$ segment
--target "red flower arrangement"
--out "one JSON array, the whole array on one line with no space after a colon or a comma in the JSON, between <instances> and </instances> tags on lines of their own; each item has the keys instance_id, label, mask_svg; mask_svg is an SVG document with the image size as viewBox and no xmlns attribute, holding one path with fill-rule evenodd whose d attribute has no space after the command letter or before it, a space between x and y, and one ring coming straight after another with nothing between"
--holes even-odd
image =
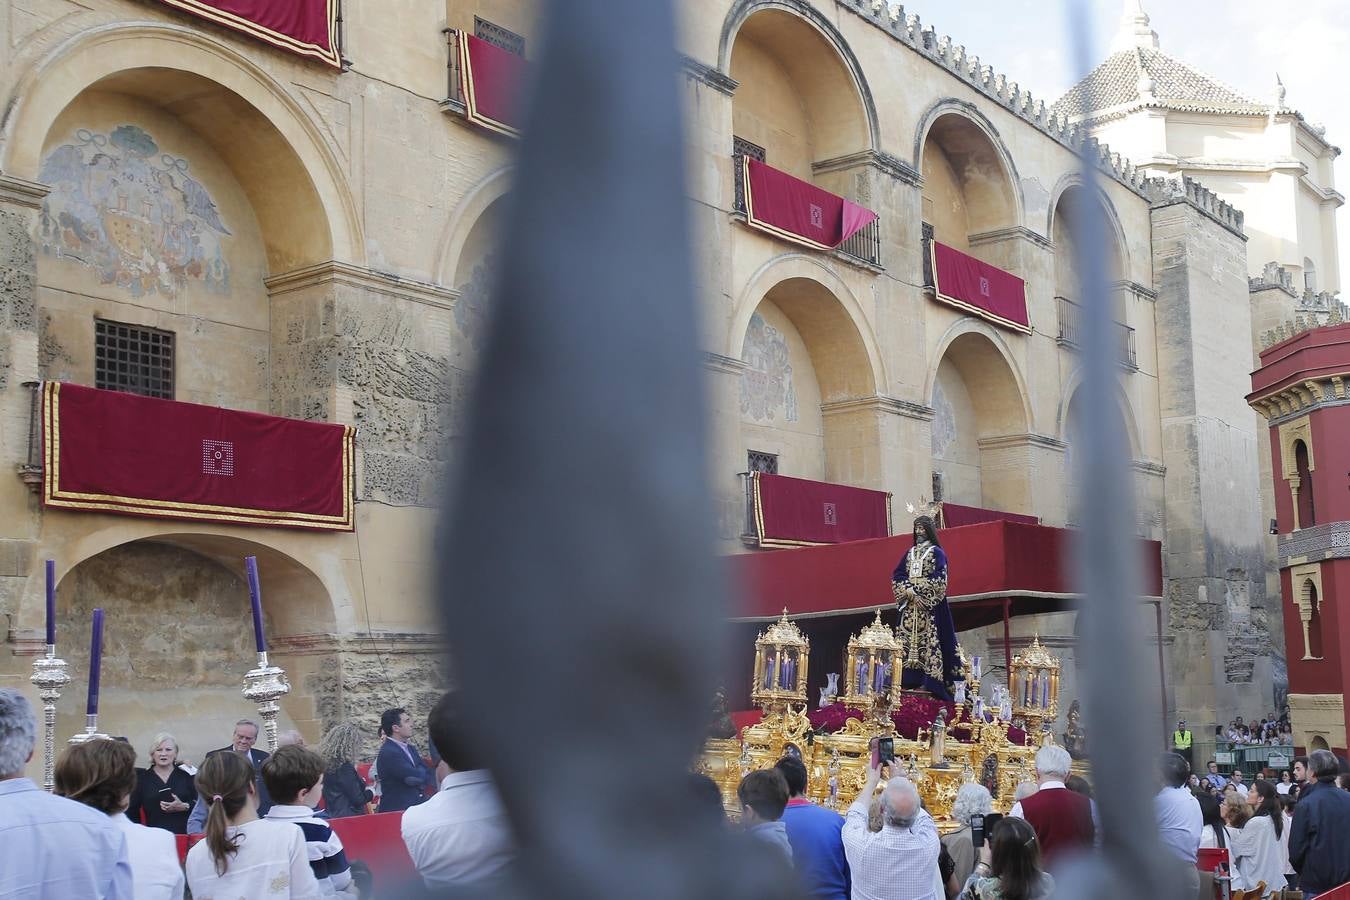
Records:
<instances>
[{"instance_id":1,"label":"red flower arrangement","mask_svg":"<svg viewBox=\"0 0 1350 900\"><path fill-rule=\"evenodd\" d=\"M908 740L916 740L920 729L929 729L937 717L939 710L945 709L948 723L955 726L954 735L958 741L969 742L971 721L967 708L963 707L958 714L955 704L928 697L904 695L900 707L891 713L899 736ZM834 733L842 729L849 718L863 719L863 713L839 703L809 711L808 718L816 734ZM1025 742L1026 734L1022 729L1011 727L1007 730L1009 741L1019 746Z\"/></svg>"}]
</instances>

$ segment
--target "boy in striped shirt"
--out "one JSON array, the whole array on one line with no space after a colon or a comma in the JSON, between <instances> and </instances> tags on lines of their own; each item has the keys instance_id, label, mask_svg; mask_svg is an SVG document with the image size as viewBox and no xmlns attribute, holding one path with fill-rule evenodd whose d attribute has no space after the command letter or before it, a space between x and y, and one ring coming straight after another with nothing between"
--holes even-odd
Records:
<instances>
[{"instance_id":1,"label":"boy in striped shirt","mask_svg":"<svg viewBox=\"0 0 1350 900\"><path fill-rule=\"evenodd\" d=\"M357 896L356 887L352 882L350 867L341 841L328 822L316 816L314 807L322 799L322 786L325 764L323 758L313 751L298 745L281 746L262 764L262 777L274 804L265 817L271 820L295 822L305 836L310 864L323 896Z\"/></svg>"}]
</instances>

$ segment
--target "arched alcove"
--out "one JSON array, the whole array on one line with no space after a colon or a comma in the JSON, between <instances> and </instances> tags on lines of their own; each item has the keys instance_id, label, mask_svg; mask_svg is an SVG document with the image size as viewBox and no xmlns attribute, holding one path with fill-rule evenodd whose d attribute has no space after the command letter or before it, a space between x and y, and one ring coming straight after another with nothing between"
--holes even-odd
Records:
<instances>
[{"instance_id":1,"label":"arched alcove","mask_svg":"<svg viewBox=\"0 0 1350 900\"><path fill-rule=\"evenodd\" d=\"M990 125L972 111L948 106L938 106L924 119L917 145L918 164L923 176L923 217L925 223L932 226L934 239L983 259L978 241L974 247L970 238L1022 224L1020 193L1011 160Z\"/></svg>"}]
</instances>

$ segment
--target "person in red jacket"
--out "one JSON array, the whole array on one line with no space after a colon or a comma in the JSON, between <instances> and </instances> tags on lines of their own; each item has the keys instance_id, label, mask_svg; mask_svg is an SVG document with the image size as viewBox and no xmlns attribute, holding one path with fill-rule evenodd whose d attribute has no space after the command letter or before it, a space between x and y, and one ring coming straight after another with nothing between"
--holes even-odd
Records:
<instances>
[{"instance_id":1,"label":"person in red jacket","mask_svg":"<svg viewBox=\"0 0 1350 900\"><path fill-rule=\"evenodd\" d=\"M1064 854L1077 850L1090 850L1094 845L1097 829L1092 801L1083 795L1067 789L1065 782L1070 772L1072 759L1066 749L1053 745L1040 748L1034 757L1039 791L1012 806L1010 815L1026 820L1036 832L1041 848L1043 864L1048 867Z\"/></svg>"}]
</instances>

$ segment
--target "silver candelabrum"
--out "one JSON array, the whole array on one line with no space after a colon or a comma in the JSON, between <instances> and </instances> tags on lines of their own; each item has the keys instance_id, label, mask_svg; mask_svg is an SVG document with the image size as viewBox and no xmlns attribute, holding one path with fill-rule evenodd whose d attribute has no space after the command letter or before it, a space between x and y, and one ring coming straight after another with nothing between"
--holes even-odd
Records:
<instances>
[{"instance_id":1,"label":"silver candelabrum","mask_svg":"<svg viewBox=\"0 0 1350 900\"><path fill-rule=\"evenodd\" d=\"M84 731L76 734L67 740L69 744L80 744L94 740L111 740L110 736L98 731L98 713L86 714L86 723Z\"/></svg>"},{"instance_id":2,"label":"silver candelabrum","mask_svg":"<svg viewBox=\"0 0 1350 900\"><path fill-rule=\"evenodd\" d=\"M66 661L57 657L54 644L46 644L45 654L35 659L30 681L37 688L44 707L44 771L43 788L50 793L54 787L56 704L61 695L61 689L70 682Z\"/></svg>"},{"instance_id":3,"label":"silver candelabrum","mask_svg":"<svg viewBox=\"0 0 1350 900\"><path fill-rule=\"evenodd\" d=\"M277 701L290 692L291 687L282 668L269 664L267 651L258 651L257 667L245 674L245 686L242 693L245 698L257 704L259 713L263 720L263 726L269 752L275 752L277 748L277 716L280 710Z\"/></svg>"}]
</instances>

